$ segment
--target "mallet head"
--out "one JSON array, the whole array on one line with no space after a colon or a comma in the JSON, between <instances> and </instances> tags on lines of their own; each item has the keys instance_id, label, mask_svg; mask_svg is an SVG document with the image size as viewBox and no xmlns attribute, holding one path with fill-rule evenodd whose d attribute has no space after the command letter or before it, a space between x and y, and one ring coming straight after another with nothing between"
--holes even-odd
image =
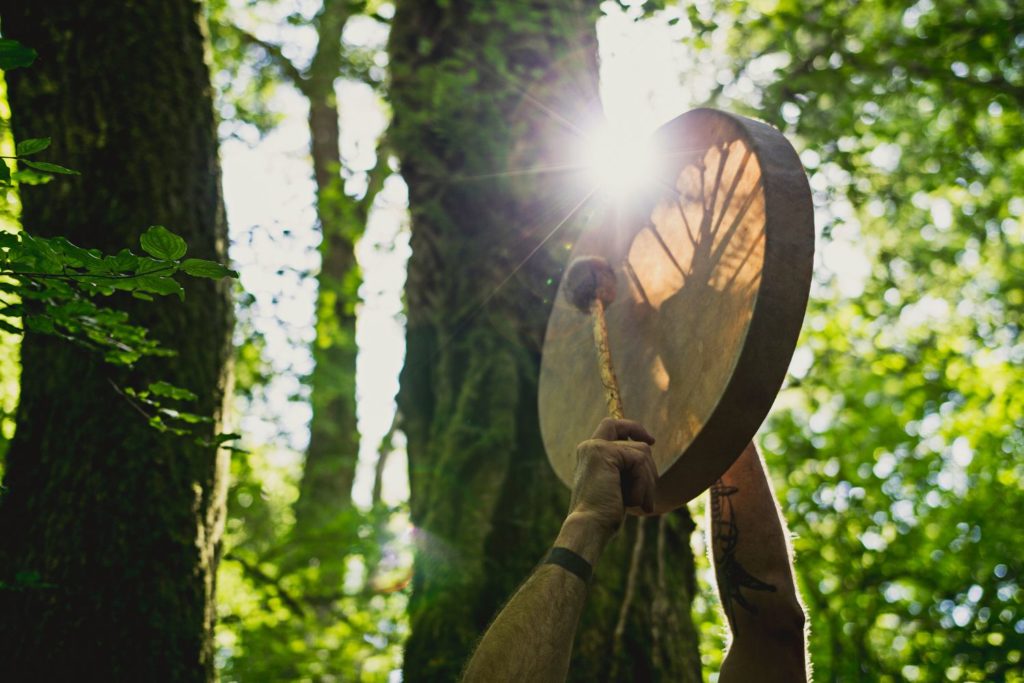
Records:
<instances>
[{"instance_id":1,"label":"mallet head","mask_svg":"<svg viewBox=\"0 0 1024 683\"><path fill-rule=\"evenodd\" d=\"M565 296L572 304L584 313L589 312L592 302L599 298L606 307L614 301L616 293L616 277L613 269L606 259L596 256L575 258L568 268L565 275Z\"/></svg>"}]
</instances>

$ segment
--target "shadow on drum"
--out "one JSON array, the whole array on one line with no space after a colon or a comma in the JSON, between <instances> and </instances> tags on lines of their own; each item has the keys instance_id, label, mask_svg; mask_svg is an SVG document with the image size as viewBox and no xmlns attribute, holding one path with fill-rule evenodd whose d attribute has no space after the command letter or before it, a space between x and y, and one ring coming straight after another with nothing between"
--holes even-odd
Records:
<instances>
[{"instance_id":1,"label":"shadow on drum","mask_svg":"<svg viewBox=\"0 0 1024 683\"><path fill-rule=\"evenodd\" d=\"M657 439L652 452L661 474L657 504L661 512L678 506L700 493L729 465L756 430L773 399L789 360L803 314L813 252L813 216L806 179L795 152L778 131L758 122L706 109L686 113L661 128L656 146L663 150L661 183L629 205L612 207L579 236L569 258L601 256L616 269L616 299L606 309L609 344L626 417L643 423ZM563 482L571 483L577 443L588 438L607 410L595 352L591 320L562 297L561 289L551 312L544 345L538 405L542 434L551 464ZM753 327L759 330L756 338L747 339Z\"/></svg>"},{"instance_id":2,"label":"shadow on drum","mask_svg":"<svg viewBox=\"0 0 1024 683\"><path fill-rule=\"evenodd\" d=\"M650 213L650 223L634 234L620 270L620 297L634 304L609 307L610 326L614 332L630 331L632 339L611 339L620 374L647 378L622 387L627 412L648 424L658 424L659 447L654 454L662 472L673 464L710 416L733 370L744 341L759 284L764 255L764 197L757 160L742 138L734 137L695 153L680 155L674 180Z\"/></svg>"}]
</instances>

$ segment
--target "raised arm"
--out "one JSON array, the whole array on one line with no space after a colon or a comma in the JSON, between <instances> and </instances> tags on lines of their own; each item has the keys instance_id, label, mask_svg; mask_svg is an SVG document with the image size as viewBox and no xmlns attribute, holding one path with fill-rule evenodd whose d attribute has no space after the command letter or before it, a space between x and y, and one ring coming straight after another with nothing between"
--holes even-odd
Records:
<instances>
[{"instance_id":1,"label":"raised arm","mask_svg":"<svg viewBox=\"0 0 1024 683\"><path fill-rule=\"evenodd\" d=\"M804 625L805 615L795 586L786 528L757 450L751 443L728 471L710 490L709 523L718 591L732 634L731 644L722 666L720 681L724 683L739 683L750 681L789 683L805 682L807 678Z\"/></svg>"},{"instance_id":2,"label":"raised arm","mask_svg":"<svg viewBox=\"0 0 1024 683\"><path fill-rule=\"evenodd\" d=\"M568 670L574 637L587 592L587 583L578 573L587 574L587 565L594 567L607 542L621 526L627 506L636 506L652 512L657 472L649 450L654 440L639 424L630 421L605 419L592 439L579 444L573 493L569 513L554 544L560 550L559 564L545 563L521 586L488 629L467 666L463 680L472 683L504 681L564 682Z\"/></svg>"}]
</instances>

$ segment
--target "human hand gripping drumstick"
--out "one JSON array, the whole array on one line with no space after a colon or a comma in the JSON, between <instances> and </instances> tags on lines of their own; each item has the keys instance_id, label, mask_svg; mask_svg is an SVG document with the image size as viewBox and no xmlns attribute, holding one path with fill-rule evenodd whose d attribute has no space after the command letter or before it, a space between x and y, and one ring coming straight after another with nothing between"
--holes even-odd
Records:
<instances>
[{"instance_id":1,"label":"human hand gripping drumstick","mask_svg":"<svg viewBox=\"0 0 1024 683\"><path fill-rule=\"evenodd\" d=\"M572 305L582 312L590 315L599 370L610 418L621 420L624 416L621 394L611 355L605 312L606 307L614 301L616 294L616 277L613 269L606 259L595 256L576 258L570 265L566 273L565 296ZM629 511L635 514L653 513L654 486L649 493L652 499L629 507ZM654 469L656 479L657 469L651 461L649 469ZM624 477L623 484L624 490L630 485Z\"/></svg>"}]
</instances>

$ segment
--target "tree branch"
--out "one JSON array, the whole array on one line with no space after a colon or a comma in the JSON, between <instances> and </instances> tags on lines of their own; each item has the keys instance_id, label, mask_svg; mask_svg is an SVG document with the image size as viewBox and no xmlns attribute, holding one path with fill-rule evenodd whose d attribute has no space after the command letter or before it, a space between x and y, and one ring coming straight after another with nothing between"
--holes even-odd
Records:
<instances>
[{"instance_id":1,"label":"tree branch","mask_svg":"<svg viewBox=\"0 0 1024 683\"><path fill-rule=\"evenodd\" d=\"M245 574L256 581L272 588L286 606L298 617L305 618L306 612L302 604L281 585L280 580L266 573L256 564L248 561L234 553L230 552L224 555L225 560L233 561L241 566Z\"/></svg>"},{"instance_id":2,"label":"tree branch","mask_svg":"<svg viewBox=\"0 0 1024 683\"><path fill-rule=\"evenodd\" d=\"M243 44L260 48L265 54L269 61L276 67L283 77L289 81L299 90L303 90L306 79L304 74L295 65L292 61L285 56L281 46L261 39L240 27L234 26Z\"/></svg>"},{"instance_id":3,"label":"tree branch","mask_svg":"<svg viewBox=\"0 0 1024 683\"><path fill-rule=\"evenodd\" d=\"M645 531L644 518L636 516L636 534L631 556L627 577L624 596L621 605L616 625L613 632L612 652L611 652L613 672L612 679L616 678L618 658L630 608L634 598L635 588L639 571L639 567L645 540Z\"/></svg>"},{"instance_id":4,"label":"tree branch","mask_svg":"<svg viewBox=\"0 0 1024 683\"><path fill-rule=\"evenodd\" d=\"M367 189L363 196L356 204L357 214L361 222L365 226L376 198L383 188L385 181L392 173L389 163L390 147L385 132L378 142L376 150L376 162L373 168L367 172ZM394 432L394 425L388 434L390 435Z\"/></svg>"},{"instance_id":5,"label":"tree branch","mask_svg":"<svg viewBox=\"0 0 1024 683\"><path fill-rule=\"evenodd\" d=\"M333 82L340 76L343 60L342 36L348 20L351 16L360 10L360 3L351 3L347 0L324 0L321 9L312 22L316 29L318 38L317 47L308 71L310 81L317 83L320 90L333 89Z\"/></svg>"}]
</instances>

